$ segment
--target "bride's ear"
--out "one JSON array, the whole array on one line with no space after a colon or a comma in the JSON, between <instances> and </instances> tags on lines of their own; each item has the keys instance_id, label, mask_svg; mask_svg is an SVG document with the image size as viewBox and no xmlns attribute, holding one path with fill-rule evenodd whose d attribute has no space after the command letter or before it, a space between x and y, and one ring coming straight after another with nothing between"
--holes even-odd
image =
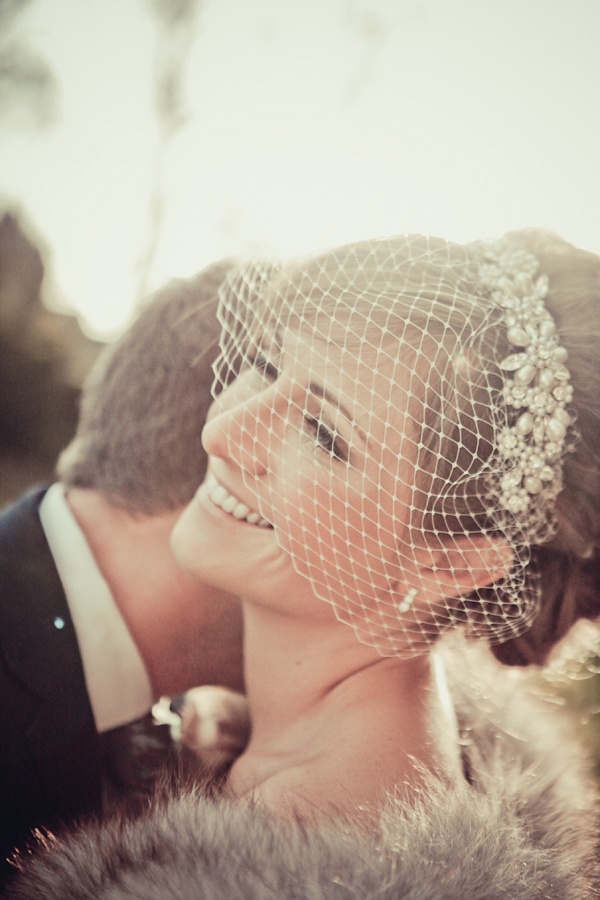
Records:
<instances>
[{"instance_id":1,"label":"bride's ear","mask_svg":"<svg viewBox=\"0 0 600 900\"><path fill-rule=\"evenodd\" d=\"M430 595L430 599L466 595L477 589L494 583L507 575L513 565L513 552L504 539L483 534L457 537L445 537L434 549L428 548L417 549L415 554L416 570L415 574L420 584L420 588Z\"/></svg>"}]
</instances>

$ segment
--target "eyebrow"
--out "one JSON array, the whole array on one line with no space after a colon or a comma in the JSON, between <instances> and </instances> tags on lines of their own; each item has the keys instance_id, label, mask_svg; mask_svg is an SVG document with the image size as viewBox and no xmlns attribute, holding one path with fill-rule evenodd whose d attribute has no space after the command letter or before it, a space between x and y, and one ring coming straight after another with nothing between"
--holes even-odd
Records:
<instances>
[{"instance_id":1,"label":"eyebrow","mask_svg":"<svg viewBox=\"0 0 600 900\"><path fill-rule=\"evenodd\" d=\"M359 427L350 413L344 405L339 400L320 385L314 382L310 382L309 387L310 392L320 398L325 400L336 409L338 409L345 416L352 426L358 431L365 443L368 443L366 433Z\"/></svg>"}]
</instances>

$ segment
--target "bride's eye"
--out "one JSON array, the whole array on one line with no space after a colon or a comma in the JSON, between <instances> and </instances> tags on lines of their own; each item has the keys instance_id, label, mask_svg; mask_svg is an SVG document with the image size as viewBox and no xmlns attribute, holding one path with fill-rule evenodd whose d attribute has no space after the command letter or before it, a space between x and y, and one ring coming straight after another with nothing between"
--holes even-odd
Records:
<instances>
[{"instance_id":1,"label":"bride's eye","mask_svg":"<svg viewBox=\"0 0 600 900\"><path fill-rule=\"evenodd\" d=\"M342 462L347 462L349 458L349 454L348 445L328 427L324 423L313 416L307 415L305 418L305 425L319 449L327 453Z\"/></svg>"},{"instance_id":2,"label":"bride's eye","mask_svg":"<svg viewBox=\"0 0 600 900\"><path fill-rule=\"evenodd\" d=\"M261 352L255 352L254 354L250 355L248 360L251 367L264 377L267 381L272 382L276 381L279 375L278 368Z\"/></svg>"}]
</instances>

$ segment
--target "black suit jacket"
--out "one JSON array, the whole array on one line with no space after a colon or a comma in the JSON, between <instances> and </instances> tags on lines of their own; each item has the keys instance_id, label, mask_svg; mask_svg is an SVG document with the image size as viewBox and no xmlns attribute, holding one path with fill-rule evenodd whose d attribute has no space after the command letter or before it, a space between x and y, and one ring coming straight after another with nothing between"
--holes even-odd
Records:
<instances>
[{"instance_id":1,"label":"black suit jacket","mask_svg":"<svg viewBox=\"0 0 600 900\"><path fill-rule=\"evenodd\" d=\"M184 772L179 749L173 742L168 725L156 725L151 713L131 723L98 735L87 692L79 649L65 594L39 518L39 506L46 488L34 489L0 513L0 886L13 869L6 861L15 846L24 846L34 827L45 826L57 830L90 814L112 813L116 807L134 813L147 806L148 798L167 775L194 779L197 769L189 760L190 772Z\"/></svg>"},{"instance_id":2,"label":"black suit jacket","mask_svg":"<svg viewBox=\"0 0 600 900\"><path fill-rule=\"evenodd\" d=\"M99 743L85 684L80 654L65 595L39 519L38 509L45 490L37 488L0 513L0 847L2 862L15 844L23 841L33 827L42 824L53 826L99 808L101 795Z\"/></svg>"}]
</instances>

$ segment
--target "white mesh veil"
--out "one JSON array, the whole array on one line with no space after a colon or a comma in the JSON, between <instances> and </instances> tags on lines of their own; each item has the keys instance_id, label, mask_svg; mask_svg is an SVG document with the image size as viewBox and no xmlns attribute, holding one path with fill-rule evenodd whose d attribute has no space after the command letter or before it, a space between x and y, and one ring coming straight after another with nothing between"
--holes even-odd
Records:
<instances>
[{"instance_id":1,"label":"white mesh veil","mask_svg":"<svg viewBox=\"0 0 600 900\"><path fill-rule=\"evenodd\" d=\"M333 606L337 618L353 627L358 638L384 655L411 655L449 627L460 624L491 641L503 641L522 632L536 612L539 589L530 548L551 536L552 504L561 486L561 457L567 447L570 391L564 353L543 302L548 285L533 256L506 241L459 246L433 237L407 236L351 244L297 263L248 265L229 277L220 293L221 353L215 367L215 395L232 416L229 452L242 471L245 485L278 542L315 595Z\"/></svg>"}]
</instances>

